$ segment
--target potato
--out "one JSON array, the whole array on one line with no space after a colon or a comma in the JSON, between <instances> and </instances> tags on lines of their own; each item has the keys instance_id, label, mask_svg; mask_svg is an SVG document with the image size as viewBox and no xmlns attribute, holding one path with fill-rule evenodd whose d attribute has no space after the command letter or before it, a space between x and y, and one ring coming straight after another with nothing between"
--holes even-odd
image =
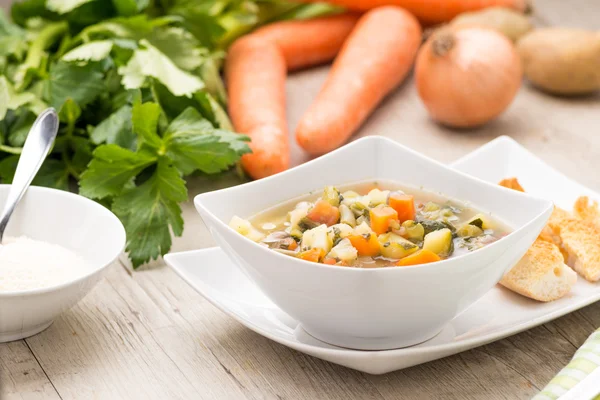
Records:
<instances>
[{"instance_id":1,"label":"potato","mask_svg":"<svg viewBox=\"0 0 600 400\"><path fill-rule=\"evenodd\" d=\"M520 40L518 44L518 51L521 57L525 75L534 85L550 93L562 95L573 95L588 94L600 89L600 32L563 28L548 28L534 31Z\"/></svg>"},{"instance_id":2,"label":"potato","mask_svg":"<svg viewBox=\"0 0 600 400\"><path fill-rule=\"evenodd\" d=\"M480 11L463 13L454 18L450 23L451 26L460 28L465 27L481 27L493 29L502 33L515 43L522 37L532 30L533 26L528 17L514 10L502 7L491 7Z\"/></svg>"}]
</instances>

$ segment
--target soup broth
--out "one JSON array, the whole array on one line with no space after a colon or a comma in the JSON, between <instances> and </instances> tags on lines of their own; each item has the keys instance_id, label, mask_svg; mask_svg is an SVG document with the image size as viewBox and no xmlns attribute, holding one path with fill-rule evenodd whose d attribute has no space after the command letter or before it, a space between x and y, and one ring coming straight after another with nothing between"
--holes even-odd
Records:
<instances>
[{"instance_id":1,"label":"soup broth","mask_svg":"<svg viewBox=\"0 0 600 400\"><path fill-rule=\"evenodd\" d=\"M407 187L391 181L368 181L336 187L329 186L324 189L282 203L259 213L247 220L236 217L232 219L230 226L249 238L276 251L309 261L349 267L369 268L414 265L433 262L471 252L497 240L510 232L508 227L488 214L479 211L467 204L433 192Z\"/></svg>"}]
</instances>

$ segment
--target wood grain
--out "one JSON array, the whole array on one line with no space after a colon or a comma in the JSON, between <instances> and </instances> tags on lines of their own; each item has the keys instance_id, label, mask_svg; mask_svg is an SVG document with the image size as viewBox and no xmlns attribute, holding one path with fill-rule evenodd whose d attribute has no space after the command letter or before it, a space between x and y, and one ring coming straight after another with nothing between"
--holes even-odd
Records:
<instances>
[{"instance_id":1,"label":"wood grain","mask_svg":"<svg viewBox=\"0 0 600 400\"><path fill-rule=\"evenodd\" d=\"M58 319L49 329L29 339L0 345L0 399L289 399L528 399L547 383L568 361L591 332L600 325L600 302L547 324L497 342L454 356L381 376L367 375L308 356L273 342L245 328L216 309L158 261L131 275L119 264L113 265L102 282L78 305ZM551 165L600 192L599 158L600 95L571 99L547 96L525 85L508 111L495 122L473 131L454 131L436 125L428 118L410 79L384 102L355 137L378 134L390 137L444 162L450 162L499 135L505 134L513 137ZM535 22L540 25L561 25L600 29L600 6L596 0L536 0ZM323 83L329 68L323 67L292 75L287 85L289 119L291 132ZM185 235L174 241L173 252L211 246L213 241L190 202L184 205ZM219 182L197 179L190 183L190 195L239 182L234 177ZM293 162L297 164L307 159L293 140Z\"/></svg>"}]
</instances>

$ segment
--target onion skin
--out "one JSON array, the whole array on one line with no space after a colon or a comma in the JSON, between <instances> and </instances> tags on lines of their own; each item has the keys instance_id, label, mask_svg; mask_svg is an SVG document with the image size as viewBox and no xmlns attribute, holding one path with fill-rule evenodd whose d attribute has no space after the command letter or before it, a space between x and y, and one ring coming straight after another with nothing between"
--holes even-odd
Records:
<instances>
[{"instance_id":1,"label":"onion skin","mask_svg":"<svg viewBox=\"0 0 600 400\"><path fill-rule=\"evenodd\" d=\"M460 128L467 128L479 126L493 119L503 112L512 102L521 85L523 73L519 56L511 42L503 35L490 29L476 28L446 29L437 32L428 39L419 52L416 63L415 76L419 95L432 118L445 125Z\"/></svg>"}]
</instances>

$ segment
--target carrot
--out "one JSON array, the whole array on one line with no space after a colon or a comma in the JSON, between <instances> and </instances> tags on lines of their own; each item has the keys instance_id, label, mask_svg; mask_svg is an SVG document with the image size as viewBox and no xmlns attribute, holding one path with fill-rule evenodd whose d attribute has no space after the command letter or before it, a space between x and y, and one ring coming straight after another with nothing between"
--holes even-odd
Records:
<instances>
[{"instance_id":1,"label":"carrot","mask_svg":"<svg viewBox=\"0 0 600 400\"><path fill-rule=\"evenodd\" d=\"M251 139L250 147L253 153L242 156L242 166L252 178L258 179L286 170L289 165L289 144L285 110L285 89L286 69L284 57L274 44L253 39L251 35L240 39L233 44L229 51L226 66L226 78L229 94L229 114L236 131L248 135Z\"/></svg>"},{"instance_id":2,"label":"carrot","mask_svg":"<svg viewBox=\"0 0 600 400\"><path fill-rule=\"evenodd\" d=\"M459 14L470 11L474 11L488 7L492 7L496 6L510 8L523 12L529 9L529 0L328 0L329 3L340 5L346 8L354 10L364 11L383 6L397 6L402 7L413 14L420 20L425 23L430 24L445 22L449 21ZM322 0L298 0L302 2L316 2Z\"/></svg>"},{"instance_id":3,"label":"carrot","mask_svg":"<svg viewBox=\"0 0 600 400\"><path fill-rule=\"evenodd\" d=\"M370 210L370 221L371 229L378 235L386 233L388 231L391 221L398 219L398 214L393 208L389 207L377 207Z\"/></svg>"},{"instance_id":4,"label":"carrot","mask_svg":"<svg viewBox=\"0 0 600 400\"><path fill-rule=\"evenodd\" d=\"M324 264L331 265L335 265L337 263L336 259L330 257L326 257L323 261Z\"/></svg>"},{"instance_id":5,"label":"carrot","mask_svg":"<svg viewBox=\"0 0 600 400\"><path fill-rule=\"evenodd\" d=\"M380 245L375 234L359 235L353 234L348 237L353 247L355 247L359 255L364 256L377 256L380 252Z\"/></svg>"},{"instance_id":6,"label":"carrot","mask_svg":"<svg viewBox=\"0 0 600 400\"><path fill-rule=\"evenodd\" d=\"M309 20L295 21L284 21L271 24L259 29L251 35L276 44L283 54L288 70L295 70L306 67L321 64L333 60L337 54L358 20L359 15L350 13Z\"/></svg>"},{"instance_id":7,"label":"carrot","mask_svg":"<svg viewBox=\"0 0 600 400\"><path fill-rule=\"evenodd\" d=\"M412 65L421 41L421 29L417 20L405 10L397 7L383 7L371 11L362 16L345 43L334 63L327 80L316 99L299 123L296 133L296 138L300 146L313 155L323 154L342 145L362 123L382 99L404 79Z\"/></svg>"},{"instance_id":8,"label":"carrot","mask_svg":"<svg viewBox=\"0 0 600 400\"><path fill-rule=\"evenodd\" d=\"M315 248L302 252L297 255L298 258L308 261L313 262L319 262L319 261L324 255L324 250L323 250L319 248Z\"/></svg>"},{"instance_id":9,"label":"carrot","mask_svg":"<svg viewBox=\"0 0 600 400\"><path fill-rule=\"evenodd\" d=\"M423 264L435 262L442 260L439 256L431 251L427 250L421 250L417 252L410 255L399 260L396 265L401 266L407 266Z\"/></svg>"},{"instance_id":10,"label":"carrot","mask_svg":"<svg viewBox=\"0 0 600 400\"><path fill-rule=\"evenodd\" d=\"M338 208L333 206L328 202L324 200L318 200L314 206L307 215L307 218L320 224L325 224L329 226L336 224L340 218L340 212Z\"/></svg>"},{"instance_id":11,"label":"carrot","mask_svg":"<svg viewBox=\"0 0 600 400\"><path fill-rule=\"evenodd\" d=\"M407 220L415 220L416 212L415 214L414 196L401 193L397 192L392 192L389 197L389 206L394 209L397 213L399 221L403 222Z\"/></svg>"}]
</instances>

